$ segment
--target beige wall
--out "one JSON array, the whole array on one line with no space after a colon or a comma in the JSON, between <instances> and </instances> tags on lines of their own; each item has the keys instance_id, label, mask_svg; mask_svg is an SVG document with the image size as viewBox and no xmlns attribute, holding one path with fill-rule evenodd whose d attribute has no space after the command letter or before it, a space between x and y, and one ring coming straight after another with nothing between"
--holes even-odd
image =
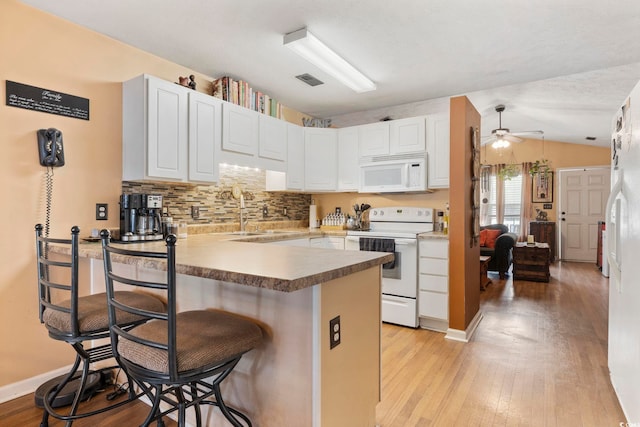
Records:
<instances>
[{"instance_id":1,"label":"beige wall","mask_svg":"<svg viewBox=\"0 0 640 427\"><path fill-rule=\"evenodd\" d=\"M326 214L334 212L335 207L340 207L344 213L354 214L353 206L356 204L368 203L373 207L396 206L410 206L443 209L449 198L449 190L438 190L431 193L407 194L390 194L386 195L380 194L338 193L334 193L314 194L312 197L318 207L318 217L321 218Z\"/></svg>"},{"instance_id":2,"label":"beige wall","mask_svg":"<svg viewBox=\"0 0 640 427\"><path fill-rule=\"evenodd\" d=\"M118 227L118 198L121 191L121 158L122 108L121 83L144 72L171 81L177 81L178 77L195 73L198 91L209 92L211 78L39 11L14 0L3 0L0 4L0 99L5 100L5 79L90 99L90 120L86 121L10 107L0 104L0 120L4 165L0 170L2 207L0 211L0 220L11 233L0 241L0 328L3 344L0 348L0 387L72 363L72 354L67 345L52 341L38 321L35 265L34 224L44 221L44 177L46 169L39 165L36 142L36 130L55 126L63 132L66 166L55 169L51 236L68 234L72 225L79 225L82 235L88 235L91 228ZM109 203L109 221L95 221L95 203ZM288 121L301 124L303 115L285 107L284 114Z\"/></svg>"},{"instance_id":3,"label":"beige wall","mask_svg":"<svg viewBox=\"0 0 640 427\"><path fill-rule=\"evenodd\" d=\"M489 145L482 146L481 159L482 164L516 163L531 162L544 158L549 159L552 170L556 171L563 168L578 168L592 166L602 166L609 167L611 152L609 148L598 147L587 145L581 145L552 141L544 141L540 139L527 139L520 143L512 143L509 148L502 150L495 150ZM553 209L546 209L550 221L556 221L556 210L558 199L558 180L554 179ZM535 219L536 208L543 209L543 203L533 203L531 213Z\"/></svg>"},{"instance_id":4,"label":"beige wall","mask_svg":"<svg viewBox=\"0 0 640 427\"><path fill-rule=\"evenodd\" d=\"M7 232L0 243L0 328L3 344L0 348L0 386L19 381L70 363L72 359L67 347L48 338L44 328L38 323L33 225L44 220L44 203L43 180L45 168L39 165L36 144L36 131L41 128L55 127L63 131L66 166L55 169L51 235L66 234L75 223L85 235L94 227L117 227L117 202L121 187L121 82L142 73L150 73L172 81L192 71L61 20L47 15L13 0L3 0L0 6L0 99L0 126L2 130L3 166L0 170L2 207L0 211L0 222L5 224ZM86 121L5 106L5 79L66 93L90 99L90 121ZM109 202L110 218L105 222L94 221L96 202ZM196 74L199 89L208 87L205 76Z\"/></svg>"}]
</instances>

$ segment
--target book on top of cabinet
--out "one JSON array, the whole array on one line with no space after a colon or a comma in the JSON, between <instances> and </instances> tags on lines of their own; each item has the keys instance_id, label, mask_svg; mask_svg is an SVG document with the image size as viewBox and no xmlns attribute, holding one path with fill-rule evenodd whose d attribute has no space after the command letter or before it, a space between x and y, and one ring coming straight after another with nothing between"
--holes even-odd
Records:
<instances>
[{"instance_id":1,"label":"book on top of cabinet","mask_svg":"<svg viewBox=\"0 0 640 427\"><path fill-rule=\"evenodd\" d=\"M242 80L236 80L228 76L224 76L213 81L212 86L212 95L225 101L274 117L282 119L282 105L270 96L259 91L255 91L250 87L249 83Z\"/></svg>"}]
</instances>

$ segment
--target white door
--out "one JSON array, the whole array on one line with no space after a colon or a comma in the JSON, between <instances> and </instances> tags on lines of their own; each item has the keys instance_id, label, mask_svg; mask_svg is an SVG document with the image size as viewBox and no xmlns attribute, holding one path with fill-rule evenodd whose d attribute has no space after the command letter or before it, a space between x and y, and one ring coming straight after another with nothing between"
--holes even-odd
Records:
<instances>
[{"instance_id":1,"label":"white door","mask_svg":"<svg viewBox=\"0 0 640 427\"><path fill-rule=\"evenodd\" d=\"M560 226L560 259L574 261L595 262L597 254L598 221L604 221L606 205L610 189L610 168L588 168L576 170L559 170L559 188L560 196L558 209Z\"/></svg>"}]
</instances>

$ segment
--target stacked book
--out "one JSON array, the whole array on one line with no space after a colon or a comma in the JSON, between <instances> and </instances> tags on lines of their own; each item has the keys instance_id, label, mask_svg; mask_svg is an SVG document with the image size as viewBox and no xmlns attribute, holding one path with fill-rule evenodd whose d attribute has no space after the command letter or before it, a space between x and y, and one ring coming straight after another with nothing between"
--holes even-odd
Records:
<instances>
[{"instance_id":1,"label":"stacked book","mask_svg":"<svg viewBox=\"0 0 640 427\"><path fill-rule=\"evenodd\" d=\"M247 82L240 80L236 80L228 76L224 76L215 80L213 83L212 95L225 101L265 114L278 118L282 118L282 105L270 96L259 91L254 91Z\"/></svg>"}]
</instances>

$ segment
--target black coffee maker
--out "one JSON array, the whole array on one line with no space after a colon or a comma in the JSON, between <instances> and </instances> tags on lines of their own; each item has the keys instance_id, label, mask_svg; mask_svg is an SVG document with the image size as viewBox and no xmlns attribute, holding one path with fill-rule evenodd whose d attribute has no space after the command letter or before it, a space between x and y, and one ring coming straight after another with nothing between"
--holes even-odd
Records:
<instances>
[{"instance_id":1,"label":"black coffee maker","mask_svg":"<svg viewBox=\"0 0 640 427\"><path fill-rule=\"evenodd\" d=\"M163 240L161 215L162 207L162 196L149 194L122 194L120 200L120 240L124 242Z\"/></svg>"}]
</instances>

